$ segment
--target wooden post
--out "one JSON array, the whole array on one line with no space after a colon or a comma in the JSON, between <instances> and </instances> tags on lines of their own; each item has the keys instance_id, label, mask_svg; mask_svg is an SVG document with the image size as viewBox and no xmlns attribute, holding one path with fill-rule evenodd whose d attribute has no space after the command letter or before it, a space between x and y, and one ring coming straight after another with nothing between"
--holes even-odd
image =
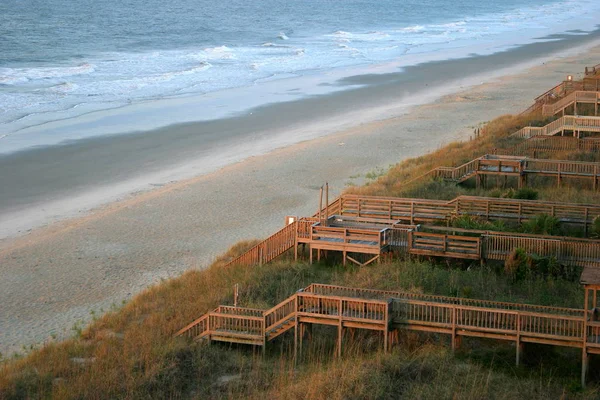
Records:
<instances>
[{"instance_id":1,"label":"wooden post","mask_svg":"<svg viewBox=\"0 0 600 400\"><path fill-rule=\"evenodd\" d=\"M329 212L329 189L328 182L326 182L325 197L326 201L325 208L326 208L325 215L325 226L328 226Z\"/></svg>"},{"instance_id":2,"label":"wooden post","mask_svg":"<svg viewBox=\"0 0 600 400\"><path fill-rule=\"evenodd\" d=\"M385 319L384 339L384 352L386 353L388 352L388 348L389 342L388 344L389 337L388 339L389 333L389 304L388 304L385 309L385 314L384 321Z\"/></svg>"},{"instance_id":3,"label":"wooden post","mask_svg":"<svg viewBox=\"0 0 600 400\"><path fill-rule=\"evenodd\" d=\"M558 187L562 186L561 185L561 164L559 161L558 166Z\"/></svg>"},{"instance_id":4,"label":"wooden post","mask_svg":"<svg viewBox=\"0 0 600 400\"><path fill-rule=\"evenodd\" d=\"M238 308L238 298L239 294L238 289L239 285L236 283L234 286L234 307Z\"/></svg>"},{"instance_id":5,"label":"wooden post","mask_svg":"<svg viewBox=\"0 0 600 400\"><path fill-rule=\"evenodd\" d=\"M319 222L323 223L322 222L322 214L323 206L322 208L323 196L323 186L321 186L320 191L319 211Z\"/></svg>"},{"instance_id":6,"label":"wooden post","mask_svg":"<svg viewBox=\"0 0 600 400\"><path fill-rule=\"evenodd\" d=\"M294 300L294 302L295 323L294 326L294 364L297 365L298 361L298 333L299 328L298 323L298 299L297 294Z\"/></svg>"},{"instance_id":7,"label":"wooden post","mask_svg":"<svg viewBox=\"0 0 600 400\"><path fill-rule=\"evenodd\" d=\"M338 341L337 354L338 358L341 358L342 352L342 345L343 331L342 310L342 300L341 298L338 302L339 311L338 312L339 321L338 322Z\"/></svg>"},{"instance_id":8,"label":"wooden post","mask_svg":"<svg viewBox=\"0 0 600 400\"><path fill-rule=\"evenodd\" d=\"M588 365L587 342L587 326L589 314L589 290L586 286L585 290L584 311L583 333L582 352L582 362L581 379L581 383L582 387L586 387L586 382Z\"/></svg>"},{"instance_id":9,"label":"wooden post","mask_svg":"<svg viewBox=\"0 0 600 400\"><path fill-rule=\"evenodd\" d=\"M522 350L522 346L520 338L520 330L521 324L520 317L521 317L520 313L517 314L516 325L516 329L517 333L516 340L516 366L520 366L520 359Z\"/></svg>"},{"instance_id":10,"label":"wooden post","mask_svg":"<svg viewBox=\"0 0 600 400\"><path fill-rule=\"evenodd\" d=\"M452 309L452 326L451 343L452 353L454 354L456 350L457 341L456 330L456 320L457 318L456 313L456 309L454 306Z\"/></svg>"}]
</instances>

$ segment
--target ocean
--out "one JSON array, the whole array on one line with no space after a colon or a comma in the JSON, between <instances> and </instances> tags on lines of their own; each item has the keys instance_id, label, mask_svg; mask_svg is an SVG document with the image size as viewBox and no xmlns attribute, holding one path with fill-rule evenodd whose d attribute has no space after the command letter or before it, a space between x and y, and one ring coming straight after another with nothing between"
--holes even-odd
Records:
<instances>
[{"instance_id":1,"label":"ocean","mask_svg":"<svg viewBox=\"0 0 600 400\"><path fill-rule=\"evenodd\" d=\"M470 0L287 0L174 0L167 2L155 0L77 0L3 0L0 4L0 153L8 153L39 145L50 145L87 136L76 128L61 134L43 128L52 122L73 120L102 111L146 104L165 99L205 96L237 88L259 89L276 81L309 76L326 77L336 70L336 78L344 71L391 63L400 68L426 60L441 60L485 53L490 54L537 41L554 40L551 35L560 33L585 34L595 29L600 13L600 3L596 0L513 0L492 1ZM183 117L175 115L163 118L147 128L187 121L209 119L261 105L254 100L229 109L225 103L223 113L213 112ZM119 128L109 129L101 126L89 135L119 133ZM329 85L332 91L341 88Z\"/></svg>"}]
</instances>

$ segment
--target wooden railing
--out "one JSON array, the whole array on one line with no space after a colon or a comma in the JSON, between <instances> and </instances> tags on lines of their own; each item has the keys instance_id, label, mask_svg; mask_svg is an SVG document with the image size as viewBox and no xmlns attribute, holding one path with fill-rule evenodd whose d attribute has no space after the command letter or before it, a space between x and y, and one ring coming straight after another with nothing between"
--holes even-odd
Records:
<instances>
[{"instance_id":1,"label":"wooden railing","mask_svg":"<svg viewBox=\"0 0 600 400\"><path fill-rule=\"evenodd\" d=\"M524 172L535 173L545 175L556 175L558 174L571 175L583 177L592 177L600 175L600 163L596 162L586 162L572 161L554 160L532 159L526 159L524 162Z\"/></svg>"},{"instance_id":2,"label":"wooden railing","mask_svg":"<svg viewBox=\"0 0 600 400\"><path fill-rule=\"evenodd\" d=\"M481 259L481 237L476 237L460 236L444 234L412 231L414 232L409 232L409 253L419 255L428 255L441 256L453 258L472 259Z\"/></svg>"},{"instance_id":3,"label":"wooden railing","mask_svg":"<svg viewBox=\"0 0 600 400\"><path fill-rule=\"evenodd\" d=\"M565 131L571 131L596 132L600 132L600 117L588 116L571 116L567 115L551 122L543 127L525 127L510 135L512 136L527 139L536 136L552 136Z\"/></svg>"},{"instance_id":4,"label":"wooden railing","mask_svg":"<svg viewBox=\"0 0 600 400\"><path fill-rule=\"evenodd\" d=\"M336 227L315 225L312 228L310 240L312 242L320 240L327 241L334 241L348 244L362 242L362 245L380 248L386 244L386 237L385 233L388 229L374 230L355 228Z\"/></svg>"},{"instance_id":5,"label":"wooden railing","mask_svg":"<svg viewBox=\"0 0 600 400\"><path fill-rule=\"evenodd\" d=\"M459 331L462 335L487 336L502 339L545 342L541 340L559 341L551 344L560 344L564 341L563 345L581 347L583 343L583 333L584 319L583 315L577 316L536 313L518 310L507 310L495 308L489 308L413 300L393 299L392 310L393 323L415 328L426 327L444 329L449 333ZM500 335L510 335L511 337L504 337Z\"/></svg>"},{"instance_id":6,"label":"wooden railing","mask_svg":"<svg viewBox=\"0 0 600 400\"><path fill-rule=\"evenodd\" d=\"M294 246L296 239L297 221L295 221L256 245L246 252L226 264L225 267L232 265L244 265L248 266L255 265L261 265L272 260Z\"/></svg>"},{"instance_id":7,"label":"wooden railing","mask_svg":"<svg viewBox=\"0 0 600 400\"><path fill-rule=\"evenodd\" d=\"M544 152L548 153L552 152L575 151L596 152L600 152L600 139L596 138L590 138L582 139L574 137L564 136L532 136L527 139L507 149L497 149L495 154L502 155L528 155L533 154L535 158L536 152Z\"/></svg>"},{"instance_id":8,"label":"wooden railing","mask_svg":"<svg viewBox=\"0 0 600 400\"><path fill-rule=\"evenodd\" d=\"M495 198L485 198L470 196L461 196L449 202L454 206L456 214L461 215L465 214L479 216L488 219L507 218L511 219L526 220L543 214L552 216L564 222L587 224L591 224L596 217L600 216L600 206L596 205L576 204L560 203L526 200L519 200Z\"/></svg>"},{"instance_id":9,"label":"wooden railing","mask_svg":"<svg viewBox=\"0 0 600 400\"><path fill-rule=\"evenodd\" d=\"M555 257L557 261L579 266L600 266L600 242L596 240L583 239L566 237L557 237L537 235L529 235L509 233L497 233L489 233L484 235L483 257L492 260L505 260L513 250L519 248L525 251L529 254L535 254L540 256Z\"/></svg>"},{"instance_id":10,"label":"wooden railing","mask_svg":"<svg viewBox=\"0 0 600 400\"><path fill-rule=\"evenodd\" d=\"M585 67L585 74L586 76L590 75L594 75L600 72L600 64L599 64L592 67Z\"/></svg>"},{"instance_id":11,"label":"wooden railing","mask_svg":"<svg viewBox=\"0 0 600 400\"><path fill-rule=\"evenodd\" d=\"M341 200L342 207L341 215L357 216L407 221L411 224L418 222L444 221L456 215L471 215L493 219L509 219L526 220L541 214L546 214L556 217L562 222L586 224L591 224L594 218L600 215L600 206L595 205L560 203L529 200L461 196L449 201L423 199L349 195L342 195Z\"/></svg>"},{"instance_id":12,"label":"wooden railing","mask_svg":"<svg viewBox=\"0 0 600 400\"><path fill-rule=\"evenodd\" d=\"M583 317L583 309L544 306L518 303L503 302L475 299L443 296L401 291L383 290L356 288L314 283L303 289L303 291L318 294L361 298L382 299L394 298L404 300L411 300L478 307L511 310L516 310L537 313L557 314L581 317Z\"/></svg>"},{"instance_id":13,"label":"wooden railing","mask_svg":"<svg viewBox=\"0 0 600 400\"><path fill-rule=\"evenodd\" d=\"M288 320L294 317L296 312L297 306L297 296L293 295L272 308L264 312L266 331L267 333L271 331L278 326L283 322Z\"/></svg>"},{"instance_id":14,"label":"wooden railing","mask_svg":"<svg viewBox=\"0 0 600 400\"><path fill-rule=\"evenodd\" d=\"M586 103L592 103L600 101L600 92L584 91L574 91L568 95L563 98L552 104L544 104L542 107L542 112L544 116L552 116L561 111L565 108L577 102Z\"/></svg>"}]
</instances>

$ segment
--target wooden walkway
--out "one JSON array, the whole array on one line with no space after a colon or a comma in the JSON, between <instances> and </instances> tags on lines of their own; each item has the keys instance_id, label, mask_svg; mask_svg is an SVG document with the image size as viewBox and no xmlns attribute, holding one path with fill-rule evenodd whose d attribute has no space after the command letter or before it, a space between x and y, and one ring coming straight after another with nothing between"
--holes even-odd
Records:
<instances>
[{"instance_id":1,"label":"wooden walkway","mask_svg":"<svg viewBox=\"0 0 600 400\"><path fill-rule=\"evenodd\" d=\"M350 253L371 254L372 258L360 263L355 257L349 260L362 265L378 260L381 255L388 252L481 260L504 260L515 247L523 247L528 253L543 256L555 255L559 261L579 266L598 265L600 258L600 242L576 238L481 231L463 231L453 228L429 227L425 224L445 222L457 216L468 215L488 220L500 220L525 221L542 214L551 215L563 223L582 226L585 233L600 214L600 206L594 205L558 203L539 201L461 196L449 201L422 199L348 195L343 195L328 205L330 226L324 226L317 217L299 218L287 216L285 227L225 265L260 265L271 261L292 248L297 256L299 244L308 245L312 256L314 249L319 260L322 250L342 251L345 261ZM419 231L417 224L424 224L428 232ZM336 223L335 218L344 221L343 225ZM460 235L451 234L460 231Z\"/></svg>"},{"instance_id":2,"label":"wooden walkway","mask_svg":"<svg viewBox=\"0 0 600 400\"><path fill-rule=\"evenodd\" d=\"M420 176L405 182L405 186L427 178L441 179L450 182L461 183L474 177L478 187L485 184L487 176L508 177L518 177L518 184L519 188L527 185L529 176L548 176L557 178L557 185L560 186L563 180L577 178L590 180L593 188L597 190L600 177L600 163L594 162L585 162L558 160L532 159L520 156L486 155L456 167L437 167Z\"/></svg>"},{"instance_id":3,"label":"wooden walkway","mask_svg":"<svg viewBox=\"0 0 600 400\"><path fill-rule=\"evenodd\" d=\"M260 310L237 307L221 306L197 319L175 334L197 340L217 341L250 344L265 347L266 343L289 331L294 331L294 359L301 353L307 325L318 324L337 328L337 355L341 357L345 330L351 329L363 329L381 333L383 350L388 351L398 337L397 332L401 329L428 332L448 335L453 350L459 347L462 337L480 337L515 342L516 364L520 363L523 346L529 343L578 348L582 350L582 384L585 384L589 354L600 354L600 324L597 320L596 287L593 288L593 296L589 296L586 286L585 309L576 309L458 298L402 292L352 288L319 284L313 284L297 292L269 310ZM592 308L588 303L593 298Z\"/></svg>"},{"instance_id":4,"label":"wooden walkway","mask_svg":"<svg viewBox=\"0 0 600 400\"><path fill-rule=\"evenodd\" d=\"M595 112L594 115L598 116L598 106L600 103L600 92L596 91L574 91L563 98L551 104L544 104L542 107L542 112L543 116L553 116L561 112L564 117L567 108L573 106L573 115L577 115L578 111L578 104L593 104Z\"/></svg>"},{"instance_id":5,"label":"wooden walkway","mask_svg":"<svg viewBox=\"0 0 600 400\"><path fill-rule=\"evenodd\" d=\"M550 136L559 135L564 136L565 132L569 132L574 137L579 138L583 137L582 133L588 134L593 133L600 133L600 117L592 116L564 116L542 127L525 127L514 133L511 136L523 138L527 139L536 136Z\"/></svg>"},{"instance_id":6,"label":"wooden walkway","mask_svg":"<svg viewBox=\"0 0 600 400\"><path fill-rule=\"evenodd\" d=\"M532 136L507 149L496 149L495 154L500 155L528 156L536 159L540 153L571 152L592 152L596 153L600 152L600 138L589 138L581 139L576 137L560 136Z\"/></svg>"}]
</instances>

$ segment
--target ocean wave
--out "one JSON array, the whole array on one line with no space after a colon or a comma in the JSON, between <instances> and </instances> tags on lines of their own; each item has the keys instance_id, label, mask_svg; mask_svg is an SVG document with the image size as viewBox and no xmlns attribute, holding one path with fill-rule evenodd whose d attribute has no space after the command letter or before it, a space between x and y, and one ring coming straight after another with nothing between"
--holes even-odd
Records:
<instances>
[{"instance_id":1,"label":"ocean wave","mask_svg":"<svg viewBox=\"0 0 600 400\"><path fill-rule=\"evenodd\" d=\"M216 47L210 47L204 49L204 54L206 58L213 59L234 59L235 55L233 49L226 46L220 46Z\"/></svg>"},{"instance_id":2,"label":"ocean wave","mask_svg":"<svg viewBox=\"0 0 600 400\"><path fill-rule=\"evenodd\" d=\"M282 40L289 40L289 37L284 33L282 32L281 31L277 37Z\"/></svg>"},{"instance_id":3,"label":"ocean wave","mask_svg":"<svg viewBox=\"0 0 600 400\"><path fill-rule=\"evenodd\" d=\"M68 67L50 67L28 68L4 68L1 72L0 79L0 83L12 85L16 85L22 83L39 80L57 78L63 78L80 75L90 74L94 72L96 68L95 64L87 63L83 63L76 66Z\"/></svg>"},{"instance_id":4,"label":"ocean wave","mask_svg":"<svg viewBox=\"0 0 600 400\"><path fill-rule=\"evenodd\" d=\"M69 82L64 82L57 85L51 87L47 89L48 91L61 94L65 94L77 89L79 87L77 84Z\"/></svg>"}]
</instances>

